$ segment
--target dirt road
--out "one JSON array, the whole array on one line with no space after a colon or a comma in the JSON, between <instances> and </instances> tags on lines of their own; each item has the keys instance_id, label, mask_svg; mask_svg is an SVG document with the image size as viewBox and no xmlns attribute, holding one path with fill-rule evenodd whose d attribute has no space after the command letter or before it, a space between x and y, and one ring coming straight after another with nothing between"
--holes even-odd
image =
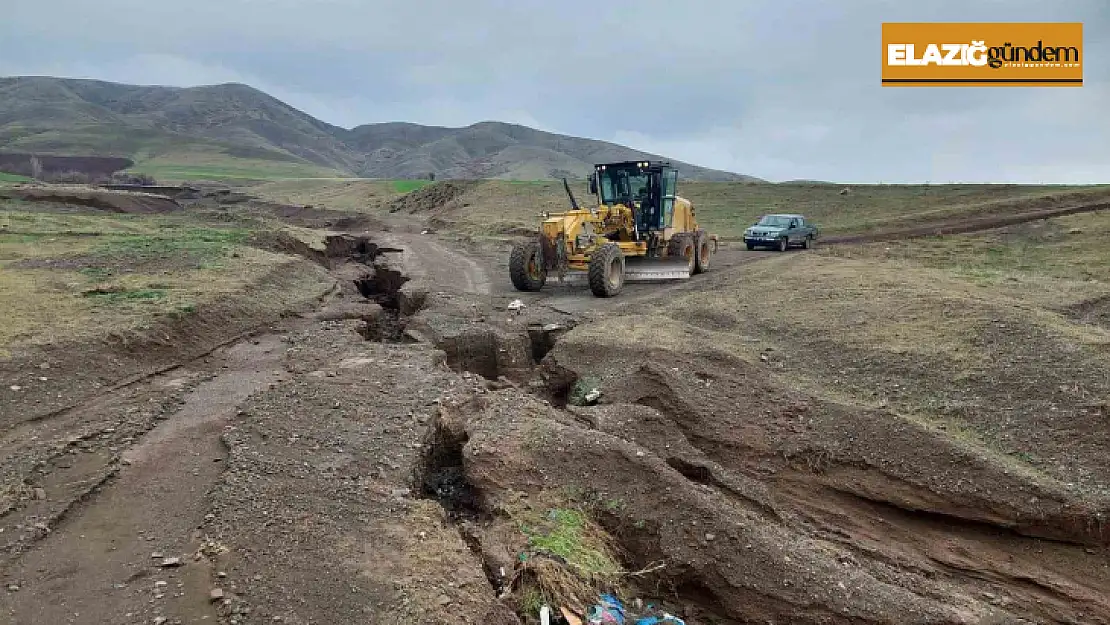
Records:
<instances>
[{"instance_id":1,"label":"dirt road","mask_svg":"<svg viewBox=\"0 0 1110 625\"><path fill-rule=\"evenodd\" d=\"M830 476L818 479L782 458L825 455L821 444L858 431L883 441L893 433L867 430L882 418L774 386L766 375L735 360L689 362L683 355L594 349L603 343L586 332L538 362L568 326L599 321L696 289L719 288L743 265L776 255L722 246L710 274L670 284L630 284L616 300L594 299L585 285L553 286L535 295L513 291L501 250L468 255L406 223L389 232L368 233L379 249L374 258L329 259L338 287L318 312L276 320L242 340L120 389L93 396L76 407L0 431L0 472L11 487L11 504L0 518L0 619L15 625L67 623L520 623L498 594L515 567L516 545L503 513L575 485L608 487L609 532L622 540L632 566L649 567L656 556L673 564L656 579L693 623L777 622L850 623L1110 622L1110 607L1095 589L1109 581L1101 546L1007 534L1010 510L992 499L990 514L959 509L940 486L931 491L895 474L863 441ZM619 372L597 410L562 410L580 367L609 359ZM1015 493L1031 487L989 465L957 475ZM949 537L949 517L914 511L915 504L966 516ZM757 414L740 408L766 396L785 397ZM649 371L638 366L651 360L675 365ZM897 432L923 449L933 440ZM525 301L524 312L506 310L512 299Z\"/></svg>"}]
</instances>

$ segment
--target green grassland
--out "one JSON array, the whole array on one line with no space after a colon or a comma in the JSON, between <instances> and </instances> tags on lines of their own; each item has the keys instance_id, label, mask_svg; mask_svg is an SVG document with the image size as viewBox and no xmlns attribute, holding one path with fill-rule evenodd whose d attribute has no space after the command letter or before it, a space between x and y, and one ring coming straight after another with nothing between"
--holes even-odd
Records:
<instances>
[{"instance_id":1,"label":"green grassland","mask_svg":"<svg viewBox=\"0 0 1110 625\"><path fill-rule=\"evenodd\" d=\"M237 158L217 151L207 150L176 151L154 155L136 161L136 165L129 170L135 173L147 174L164 183L178 183L199 180L220 181L234 183L248 183L254 181L265 181L302 178L342 178L346 175L336 170L304 163L253 158Z\"/></svg>"},{"instance_id":2,"label":"green grassland","mask_svg":"<svg viewBox=\"0 0 1110 625\"><path fill-rule=\"evenodd\" d=\"M26 182L30 180L30 178L17 174L14 174L0 171L0 183L15 183Z\"/></svg>"},{"instance_id":3,"label":"green grassland","mask_svg":"<svg viewBox=\"0 0 1110 625\"><path fill-rule=\"evenodd\" d=\"M693 202L699 223L726 240L736 240L762 214L776 212L802 213L819 226L823 235L869 232L880 229L906 227L939 220L1012 213L1026 203L1032 207L1063 201L1082 201L1087 197L1106 197L1106 186L944 185L853 185L848 194L840 195L841 186L815 183L744 183L680 182L679 194ZM414 210L416 215L430 221L432 226L474 237L504 237L536 228L540 213L565 210L570 206L561 181L422 181L390 183L360 180L350 181L320 180L262 185L251 191L273 200L384 214L398 194L411 190L432 194L431 186L457 185L462 191L442 206L430 204ZM581 182L571 187L580 205L588 205L597 201Z\"/></svg>"},{"instance_id":4,"label":"green grassland","mask_svg":"<svg viewBox=\"0 0 1110 625\"><path fill-rule=\"evenodd\" d=\"M256 227L230 226L204 220L194 215L141 215L44 211L40 204L6 201L0 206L0 318L6 319L0 330L0 351L18 344L33 344L139 328L159 317L190 314L206 303L243 294L254 282L289 259L251 246L247 242Z\"/></svg>"}]
</instances>

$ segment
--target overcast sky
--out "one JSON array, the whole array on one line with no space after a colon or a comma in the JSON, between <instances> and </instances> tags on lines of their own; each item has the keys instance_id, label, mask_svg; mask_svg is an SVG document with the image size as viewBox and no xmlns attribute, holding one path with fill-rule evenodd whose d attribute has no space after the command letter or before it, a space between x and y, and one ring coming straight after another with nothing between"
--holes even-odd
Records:
<instances>
[{"instance_id":1,"label":"overcast sky","mask_svg":"<svg viewBox=\"0 0 1110 625\"><path fill-rule=\"evenodd\" d=\"M854 182L973 181L1054 182L1110 182L1110 3L1104 0L852 1L639 0L634 2L583 0L408 0L401 2L366 0L6 0L0 30L0 75L51 75L182 86L228 82L248 83L326 121L343 126L396 120L455 127L489 119L520 123L545 130L612 141L698 164L778 180L806 178ZM885 21L1084 21L1085 85L1080 88L882 88L879 84L881 23Z\"/></svg>"}]
</instances>

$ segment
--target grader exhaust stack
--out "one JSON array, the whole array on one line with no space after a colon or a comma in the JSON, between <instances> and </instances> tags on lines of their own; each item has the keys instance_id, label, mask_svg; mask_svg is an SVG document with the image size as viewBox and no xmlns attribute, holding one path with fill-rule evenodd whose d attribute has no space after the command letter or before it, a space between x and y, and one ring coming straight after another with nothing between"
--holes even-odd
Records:
<instances>
[{"instance_id":1,"label":"grader exhaust stack","mask_svg":"<svg viewBox=\"0 0 1110 625\"><path fill-rule=\"evenodd\" d=\"M685 279L708 270L712 254L716 251L717 237L697 226L692 203L676 194L677 170L667 162L630 161L596 165L589 178L590 192L597 200L597 208L581 209L564 177L563 183L572 209L566 212L545 215L535 240L523 242L513 248L510 258L510 275L515 288L524 291L537 291L543 287L549 273L555 273L560 281L579 276L588 282L593 293L601 297L612 297L620 292L625 282Z\"/></svg>"}]
</instances>

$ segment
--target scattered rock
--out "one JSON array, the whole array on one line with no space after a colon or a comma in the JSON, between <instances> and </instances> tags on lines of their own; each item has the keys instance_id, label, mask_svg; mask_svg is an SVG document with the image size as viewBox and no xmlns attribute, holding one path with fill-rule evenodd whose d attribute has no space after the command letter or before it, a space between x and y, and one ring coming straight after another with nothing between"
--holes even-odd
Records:
<instances>
[{"instance_id":1,"label":"scattered rock","mask_svg":"<svg viewBox=\"0 0 1110 625\"><path fill-rule=\"evenodd\" d=\"M40 487L33 488L33 498L36 500L47 500L47 494L45 489Z\"/></svg>"},{"instance_id":2,"label":"scattered rock","mask_svg":"<svg viewBox=\"0 0 1110 625\"><path fill-rule=\"evenodd\" d=\"M224 591L220 588L215 588L210 591L209 596L210 601L219 601L223 599L225 595Z\"/></svg>"},{"instance_id":3,"label":"scattered rock","mask_svg":"<svg viewBox=\"0 0 1110 625\"><path fill-rule=\"evenodd\" d=\"M176 557L169 557L162 560L159 566L166 568L170 568L182 566L182 562L180 558Z\"/></svg>"}]
</instances>

